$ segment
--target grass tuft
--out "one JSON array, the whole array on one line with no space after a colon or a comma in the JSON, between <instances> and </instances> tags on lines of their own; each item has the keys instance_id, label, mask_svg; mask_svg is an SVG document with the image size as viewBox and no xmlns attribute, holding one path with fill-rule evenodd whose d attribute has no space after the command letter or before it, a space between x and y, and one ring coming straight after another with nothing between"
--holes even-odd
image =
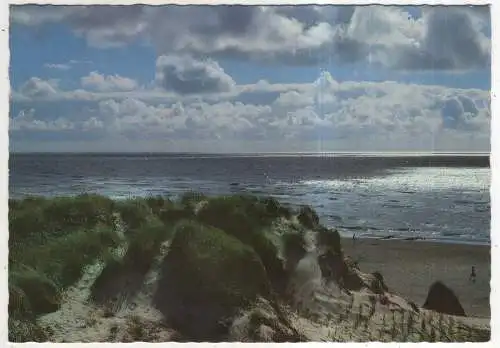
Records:
<instances>
[{"instance_id":1,"label":"grass tuft","mask_svg":"<svg viewBox=\"0 0 500 348\"><path fill-rule=\"evenodd\" d=\"M122 219L126 225L129 230L134 229L139 227L147 221L147 219L153 215L152 209L147 203L147 201L141 198L132 199L120 201L116 203L116 209L119 213Z\"/></svg>"},{"instance_id":2,"label":"grass tuft","mask_svg":"<svg viewBox=\"0 0 500 348\"><path fill-rule=\"evenodd\" d=\"M298 219L301 224L306 227L310 229L316 229L319 225L319 217L315 211L314 209L313 209L309 206L302 206L299 211Z\"/></svg>"},{"instance_id":3,"label":"grass tuft","mask_svg":"<svg viewBox=\"0 0 500 348\"><path fill-rule=\"evenodd\" d=\"M124 260L126 264L134 268L148 270L151 266L160 248L162 242L171 237L172 231L172 227L166 227L164 223L157 217L151 217L140 227L131 231L128 237L129 239L129 246L126 254Z\"/></svg>"}]
</instances>

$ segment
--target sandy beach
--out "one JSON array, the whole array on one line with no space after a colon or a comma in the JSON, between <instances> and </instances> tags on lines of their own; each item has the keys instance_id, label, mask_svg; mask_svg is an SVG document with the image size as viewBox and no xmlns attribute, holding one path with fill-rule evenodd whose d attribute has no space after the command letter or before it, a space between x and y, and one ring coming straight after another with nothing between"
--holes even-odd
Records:
<instances>
[{"instance_id":1,"label":"sandy beach","mask_svg":"<svg viewBox=\"0 0 500 348\"><path fill-rule=\"evenodd\" d=\"M369 239L357 239L355 243L350 239L343 239L342 244L344 251L355 260L359 261L359 266L363 272L381 272L390 290L414 302L420 306L424 303L430 286L435 280L440 280L452 289L458 297L467 315L477 317L490 317L490 278L491 270L490 246L450 244L422 241L385 240ZM475 284L469 281L469 277L473 264L476 268L477 276Z\"/></svg>"}]
</instances>

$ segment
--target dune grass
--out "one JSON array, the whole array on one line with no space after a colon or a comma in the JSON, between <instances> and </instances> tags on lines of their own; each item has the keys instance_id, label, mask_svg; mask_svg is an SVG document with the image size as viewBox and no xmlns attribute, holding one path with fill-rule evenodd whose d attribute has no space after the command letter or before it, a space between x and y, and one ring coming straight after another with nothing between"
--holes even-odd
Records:
<instances>
[{"instance_id":1,"label":"dune grass","mask_svg":"<svg viewBox=\"0 0 500 348\"><path fill-rule=\"evenodd\" d=\"M312 208L303 206L296 211L280 204L276 199L244 195L210 197L194 192L188 192L175 200L160 196L115 201L99 195L85 194L73 197L57 197L53 198L31 197L21 200L9 199L9 341L43 341L49 339L50 334L36 324L36 317L59 309L64 291L80 279L86 267L99 260L105 264L104 270L92 287L98 287L103 282L113 282L113 275L133 272L145 275L155 262L163 242L173 238L176 240L168 255L173 258L183 250L179 258L193 263L177 264L177 268L191 267L191 278L174 272L184 284L182 289L194 295L210 294L235 306L244 298L252 298L261 292L264 283L269 284L272 293L283 294L290 266L287 262L300 259L305 253L305 231L313 228L318 234L317 244L338 255L343 255L338 231L322 226L316 213ZM411 337L418 340L448 340L448 331L439 326L424 335ZM410 329L400 329L407 341L410 330L418 325L412 316L408 322L403 321ZM487 333L479 332L469 333L462 330L466 340L474 335L475 340L484 340ZM119 256L113 251L119 248L127 251ZM285 223L280 218L290 219L295 214L299 223L292 219ZM252 269L242 269L240 263L250 265ZM399 328L393 325L389 334Z\"/></svg>"},{"instance_id":2,"label":"dune grass","mask_svg":"<svg viewBox=\"0 0 500 348\"><path fill-rule=\"evenodd\" d=\"M91 228L99 224L111 226L113 221L112 213L115 203L110 199L102 196L91 194L84 194L74 197L57 197L53 198L33 197L29 197L19 201L9 200L9 248L13 247L16 248L16 244L20 244L20 248L24 247L28 244L38 245L44 244L49 240L57 236L66 236L67 232L76 229L87 228Z\"/></svg>"},{"instance_id":3,"label":"dune grass","mask_svg":"<svg viewBox=\"0 0 500 348\"><path fill-rule=\"evenodd\" d=\"M180 204L190 210L194 210L195 205L201 202L202 201L208 200L208 197L206 196L202 193L194 191L189 191L180 196L179 201Z\"/></svg>"},{"instance_id":4,"label":"dune grass","mask_svg":"<svg viewBox=\"0 0 500 348\"><path fill-rule=\"evenodd\" d=\"M244 195L210 197L194 192L188 192L175 200L159 196L121 200L114 200L101 196L88 194L72 197L59 197L51 198L29 197L23 200L9 200L10 251L9 256L9 312L17 321L11 321L14 333L21 317L31 329L31 338L39 338L43 336L37 328L35 318L39 315L57 310L64 291L80 279L86 267L99 260L105 263L104 270L93 285L97 289L102 282L104 287L115 275L130 272L145 274L152 266L163 242L177 235L179 240L192 239L211 246L223 245L236 254L238 249L254 252L274 292L283 294L289 270L285 260L295 253L299 259L305 251L304 231L309 228L317 229L323 237L322 241L336 251L340 250L340 240L337 232L322 228L314 211L308 207L301 207L298 212L280 204L276 199ZM288 219L297 213L300 221L291 229L279 224L281 218ZM127 252L119 257L112 251L119 247ZM201 252L196 257L202 261L205 256ZM18 334L18 340L25 340L27 336ZM233 265L229 262L223 266L230 270ZM215 261L207 259L208 264Z\"/></svg>"},{"instance_id":5,"label":"dune grass","mask_svg":"<svg viewBox=\"0 0 500 348\"><path fill-rule=\"evenodd\" d=\"M225 232L235 236L258 251L269 268L276 253L273 245L267 239L259 237L259 231L280 214L289 213L287 209L281 208L278 202L272 199L265 200L250 196L218 197L209 199L201 193L188 192L175 201L159 196L114 201L106 197L93 194L84 194L72 197L28 197L22 200L9 199L9 281L12 300L9 307L10 312L25 313L26 318L54 310L57 305L59 295L81 277L85 267L97 260L110 260L109 251L124 242L117 233L116 216L121 219L128 244L127 254L123 260L126 265L145 269L150 267L162 241L168 239L177 221L194 218L194 205L208 199L207 209L202 210L197 221L215 227L221 227ZM33 288L45 289L41 298Z\"/></svg>"},{"instance_id":6,"label":"dune grass","mask_svg":"<svg viewBox=\"0 0 500 348\"><path fill-rule=\"evenodd\" d=\"M125 224L128 229L134 229L139 227L146 222L149 216L153 214L152 209L148 204L146 200L141 198L135 198L116 202L116 211L119 213L122 220ZM153 203L158 203L156 202L150 202Z\"/></svg>"},{"instance_id":7,"label":"dune grass","mask_svg":"<svg viewBox=\"0 0 500 348\"><path fill-rule=\"evenodd\" d=\"M211 198L198 213L197 219L204 224L217 228L238 239L245 244L251 247L257 252L263 263L274 288L279 292L284 292L284 283L286 275L283 263L279 258L279 252L278 247L266 233L267 229L271 226L272 222L281 216L291 215L291 210L280 206L279 202L272 198L259 198L255 196L245 195L236 195Z\"/></svg>"},{"instance_id":8,"label":"dune grass","mask_svg":"<svg viewBox=\"0 0 500 348\"><path fill-rule=\"evenodd\" d=\"M307 206L302 206L299 211L298 218L299 222L303 225L308 228L313 229L317 228L319 225L319 218L316 212L311 207Z\"/></svg>"},{"instance_id":9,"label":"dune grass","mask_svg":"<svg viewBox=\"0 0 500 348\"><path fill-rule=\"evenodd\" d=\"M162 242L171 237L172 229L171 227L167 227L158 217L150 217L143 225L131 231L128 237L129 241L127 252L124 259L126 263L132 266L146 270L150 268L160 248Z\"/></svg>"},{"instance_id":10,"label":"dune grass","mask_svg":"<svg viewBox=\"0 0 500 348\"><path fill-rule=\"evenodd\" d=\"M215 227L203 225L195 221L183 221L177 225L169 252L162 262L160 278L154 300L156 307L165 314L173 328L181 331L196 341L216 341L224 338L225 325L223 321L235 314L237 310L249 304L256 299L258 295L269 295L269 280L261 260L255 250L238 239Z\"/></svg>"},{"instance_id":11,"label":"dune grass","mask_svg":"<svg viewBox=\"0 0 500 348\"><path fill-rule=\"evenodd\" d=\"M23 317L32 318L44 313L48 313L57 310L60 304L59 300L63 290L75 283L82 276L84 267L98 259L104 259L109 252L109 248L116 246L119 242L118 237L110 227L98 226L92 229L75 231L65 236L56 236L40 246L30 246L21 251L17 250L14 257L9 261L9 312L18 314Z\"/></svg>"},{"instance_id":12,"label":"dune grass","mask_svg":"<svg viewBox=\"0 0 500 348\"><path fill-rule=\"evenodd\" d=\"M9 275L9 314L21 316L32 317L37 314L48 313L57 310L59 302L59 288L57 284L44 273L25 265L19 265L14 269L10 270Z\"/></svg>"},{"instance_id":13,"label":"dune grass","mask_svg":"<svg viewBox=\"0 0 500 348\"><path fill-rule=\"evenodd\" d=\"M112 213L115 202L105 197L86 194L75 197L59 197L53 198L29 197L23 200L9 200L9 315L17 319L9 321L17 328L22 328L27 325L36 337L40 337L34 318L39 315L57 310L60 304L60 296L65 288L73 284L81 277L84 267L99 258L104 258L109 248L116 246L120 240L113 227ZM20 324L19 320L25 320L26 324ZM20 336L19 340L24 340L25 336Z\"/></svg>"},{"instance_id":14,"label":"dune grass","mask_svg":"<svg viewBox=\"0 0 500 348\"><path fill-rule=\"evenodd\" d=\"M318 229L318 244L324 248L328 250L332 251L336 254L342 254L341 240L340 235L336 229L330 229L320 226Z\"/></svg>"}]
</instances>

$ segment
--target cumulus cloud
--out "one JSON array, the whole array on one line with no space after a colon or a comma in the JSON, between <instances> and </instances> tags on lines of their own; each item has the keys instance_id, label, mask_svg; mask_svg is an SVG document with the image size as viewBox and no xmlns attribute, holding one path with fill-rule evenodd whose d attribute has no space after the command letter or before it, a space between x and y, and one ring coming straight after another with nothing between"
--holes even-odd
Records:
<instances>
[{"instance_id":1,"label":"cumulus cloud","mask_svg":"<svg viewBox=\"0 0 500 348\"><path fill-rule=\"evenodd\" d=\"M118 91L129 91L134 90L139 86L135 80L117 75L104 75L94 71L87 76L81 77L81 83L82 87L97 91L103 92Z\"/></svg>"},{"instance_id":2,"label":"cumulus cloud","mask_svg":"<svg viewBox=\"0 0 500 348\"><path fill-rule=\"evenodd\" d=\"M48 23L53 23L62 22L70 24L76 34L84 37L90 45L97 47L106 48L122 46L135 40L142 34L145 27L145 23L142 19L143 7L135 6L69 6L39 5L23 5L19 6L12 6L10 12L10 19L12 23L28 26L36 26Z\"/></svg>"},{"instance_id":3,"label":"cumulus cloud","mask_svg":"<svg viewBox=\"0 0 500 348\"><path fill-rule=\"evenodd\" d=\"M161 105L149 105L139 100L132 99L119 100L109 99L98 102L95 118L100 121L108 133L123 135L131 139L143 139L162 136L163 137L173 134L175 129L181 134L185 126L186 117L175 108L177 107Z\"/></svg>"},{"instance_id":4,"label":"cumulus cloud","mask_svg":"<svg viewBox=\"0 0 500 348\"><path fill-rule=\"evenodd\" d=\"M489 108L478 108L475 101L467 95L458 95L454 96L451 96L439 102L443 124L444 127L451 129L470 131L483 130L486 134L488 125L491 117L490 110Z\"/></svg>"},{"instance_id":5,"label":"cumulus cloud","mask_svg":"<svg viewBox=\"0 0 500 348\"><path fill-rule=\"evenodd\" d=\"M213 6L209 7L166 7L148 13L151 39L159 50L164 52L175 51L200 56L231 57L241 59L262 59L270 61L282 59L297 62L304 58L317 61L317 56L314 51L329 43L334 34L334 28L328 23L319 23L307 28L297 19L278 14L272 7L251 7L239 6L235 7ZM181 26L184 29L173 32L172 28ZM312 56L304 57L308 52Z\"/></svg>"},{"instance_id":6,"label":"cumulus cloud","mask_svg":"<svg viewBox=\"0 0 500 348\"><path fill-rule=\"evenodd\" d=\"M43 80L37 77L32 77L21 86L19 90L21 94L27 97L34 98L44 98L52 96L57 94L57 86L55 81L51 81Z\"/></svg>"},{"instance_id":7,"label":"cumulus cloud","mask_svg":"<svg viewBox=\"0 0 500 348\"><path fill-rule=\"evenodd\" d=\"M261 60L282 64L315 64L328 62L333 59L340 63L362 62L397 69L431 69L454 70L485 68L490 64L491 41L489 36L490 22L488 7L421 7L422 16L412 17L404 7L374 6L296 6L280 7L244 6L127 6L31 7L18 6L12 11L11 20L15 23L26 25L39 25L46 22L62 21L72 26L76 34L84 36L89 44L100 47L113 47L127 44L136 40L151 42L161 55L186 54L195 57L205 57Z\"/></svg>"},{"instance_id":8,"label":"cumulus cloud","mask_svg":"<svg viewBox=\"0 0 500 348\"><path fill-rule=\"evenodd\" d=\"M75 101L87 100L87 101L107 98L114 93L129 93L124 91L116 92L90 91L81 89L71 90L62 90L58 88L58 80L46 80L36 77L31 77L18 88L18 90L13 90L10 97L13 102L19 102L26 103L38 101L43 102L53 102L74 100Z\"/></svg>"},{"instance_id":9,"label":"cumulus cloud","mask_svg":"<svg viewBox=\"0 0 500 348\"><path fill-rule=\"evenodd\" d=\"M312 101L310 105L303 107L311 114L312 110L319 116L315 118L322 121L323 132L316 132L324 138L355 137L390 137L395 134L406 135L410 138L416 139L421 138L429 139L428 147L448 131L464 134L474 134L482 138L483 146L487 147L489 134L490 114L488 99L488 92L477 90L465 90L455 89L438 86L427 86L386 82L381 83L355 82L334 83L326 85L317 81L308 93L303 93L302 100ZM283 105L278 106L288 112L296 107ZM330 129L327 135L324 131L325 127ZM323 89L318 89L317 85L324 85ZM325 78L323 74L320 80Z\"/></svg>"},{"instance_id":10,"label":"cumulus cloud","mask_svg":"<svg viewBox=\"0 0 500 348\"><path fill-rule=\"evenodd\" d=\"M83 36L92 46L104 48L119 47L133 42L144 35L148 23L142 17L142 6L132 5L130 6L100 6L96 7L88 6L83 6L68 15L64 20L72 25L77 35Z\"/></svg>"},{"instance_id":11,"label":"cumulus cloud","mask_svg":"<svg viewBox=\"0 0 500 348\"><path fill-rule=\"evenodd\" d=\"M84 130L88 131L99 130L104 128L104 122L95 117L91 117L83 122L82 127Z\"/></svg>"},{"instance_id":12,"label":"cumulus cloud","mask_svg":"<svg viewBox=\"0 0 500 348\"><path fill-rule=\"evenodd\" d=\"M80 82L86 89L80 88L72 90L62 90L57 87L57 81L53 80L45 80L35 77L31 78L23 84L20 88L12 90L10 95L11 101L15 103L48 102L56 103L66 101L94 101L96 102L112 98L119 100L130 99L130 98L152 102L162 101L165 102L170 102L181 99L186 101L202 99L215 101L216 100L225 100L234 96L238 91L236 90L230 93L214 94L193 94L181 95L177 94L172 91L168 92L160 88L146 88L138 86L135 80L115 75L113 76L108 76L92 73L87 76L82 78Z\"/></svg>"},{"instance_id":13,"label":"cumulus cloud","mask_svg":"<svg viewBox=\"0 0 500 348\"><path fill-rule=\"evenodd\" d=\"M167 91L182 94L196 94L209 93L230 92L235 86L235 82L229 75L225 73L218 63L212 60L199 61L186 56L161 56L157 59L156 66L156 84Z\"/></svg>"},{"instance_id":14,"label":"cumulus cloud","mask_svg":"<svg viewBox=\"0 0 500 348\"><path fill-rule=\"evenodd\" d=\"M234 139L243 136L249 136L256 127L267 117L271 110L268 106L245 105L238 102L233 103L225 102L214 104L210 104L203 102L197 102L186 105L179 103L168 105L149 105L141 101L130 99L117 101L112 99L101 101L98 106L97 117L111 134L116 132L134 137L140 135L143 139L147 136L165 137L177 139L215 139L219 138Z\"/></svg>"},{"instance_id":15,"label":"cumulus cloud","mask_svg":"<svg viewBox=\"0 0 500 348\"><path fill-rule=\"evenodd\" d=\"M450 69L487 68L491 63L490 40L482 30L486 21L479 21L476 13L467 10L463 8L433 7L424 10L423 20L425 29L422 38L415 45L402 48L394 65L405 69Z\"/></svg>"},{"instance_id":16,"label":"cumulus cloud","mask_svg":"<svg viewBox=\"0 0 500 348\"><path fill-rule=\"evenodd\" d=\"M73 130L76 126L71 122L64 118L58 118L54 120L49 121L38 118L35 117L35 110L34 108L26 110L21 110L17 116L13 118L10 125L10 129L14 131L24 130L37 131L56 131Z\"/></svg>"},{"instance_id":17,"label":"cumulus cloud","mask_svg":"<svg viewBox=\"0 0 500 348\"><path fill-rule=\"evenodd\" d=\"M123 98L109 98L95 102L93 106L70 121L74 130L95 132L103 137L119 135L131 140L155 139L159 141L208 141L225 142L226 150L236 143L247 142L248 151L258 151L288 150L317 150L309 146L318 142L324 142L330 151L378 151L397 150L426 151L439 150L454 151L467 150L488 151L491 116L488 91L386 82L339 82L327 72L322 72L314 82L301 84L275 85L262 81L252 86L246 85L242 93L269 93L275 97L267 103L250 103L239 100L243 94L233 96L231 100L212 101L199 99L160 101L141 100L135 97ZM28 128L47 129L63 128L64 123L39 119L27 111L14 119L14 129ZM268 148L256 148L266 141Z\"/></svg>"}]
</instances>

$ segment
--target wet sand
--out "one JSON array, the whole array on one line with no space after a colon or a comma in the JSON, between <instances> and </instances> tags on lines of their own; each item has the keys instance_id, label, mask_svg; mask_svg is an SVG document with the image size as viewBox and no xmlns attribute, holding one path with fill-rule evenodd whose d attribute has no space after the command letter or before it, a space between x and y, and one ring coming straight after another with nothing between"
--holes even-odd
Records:
<instances>
[{"instance_id":1,"label":"wet sand","mask_svg":"<svg viewBox=\"0 0 500 348\"><path fill-rule=\"evenodd\" d=\"M435 281L440 280L454 291L468 316L481 317L490 317L490 287L491 269L490 246L485 246L441 243L422 241L383 240L369 239L357 239L354 245L352 239L342 239L342 245L345 253L359 262L360 269L364 272L380 271L390 291L410 300L420 306L424 304L430 285ZM469 281L471 266L475 266L477 275L475 284Z\"/></svg>"}]
</instances>

